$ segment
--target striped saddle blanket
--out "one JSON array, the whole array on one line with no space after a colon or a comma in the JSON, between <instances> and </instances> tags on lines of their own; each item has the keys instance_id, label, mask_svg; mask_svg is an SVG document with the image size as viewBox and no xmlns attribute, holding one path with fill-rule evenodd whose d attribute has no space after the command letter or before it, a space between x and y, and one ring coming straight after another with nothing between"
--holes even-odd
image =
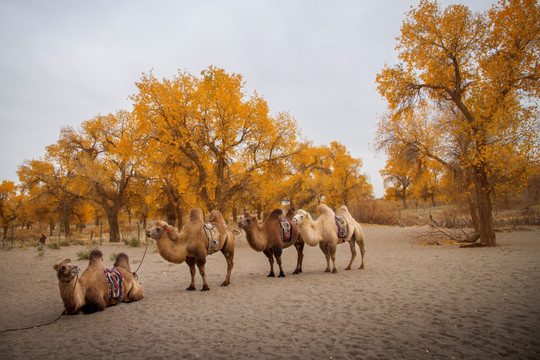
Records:
<instances>
[{"instance_id":1,"label":"striped saddle blanket","mask_svg":"<svg viewBox=\"0 0 540 360\"><path fill-rule=\"evenodd\" d=\"M347 238L349 234L349 225L343 215L336 215L335 218L338 234L338 238Z\"/></svg>"},{"instance_id":2,"label":"striped saddle blanket","mask_svg":"<svg viewBox=\"0 0 540 360\"><path fill-rule=\"evenodd\" d=\"M283 242L290 242L292 239L292 234L293 230L292 225L289 220L283 217L279 218L280 225L282 230Z\"/></svg>"},{"instance_id":3,"label":"striped saddle blanket","mask_svg":"<svg viewBox=\"0 0 540 360\"><path fill-rule=\"evenodd\" d=\"M109 298L114 301L121 301L123 294L124 289L123 284L123 276L118 270L114 269L109 269L105 268L104 273L107 279L109 288Z\"/></svg>"},{"instance_id":4,"label":"striped saddle blanket","mask_svg":"<svg viewBox=\"0 0 540 360\"><path fill-rule=\"evenodd\" d=\"M220 243L219 239L220 235L219 231L216 226L215 226L211 224L204 224L203 229L207 238L207 251L212 252L214 252L219 250Z\"/></svg>"}]
</instances>

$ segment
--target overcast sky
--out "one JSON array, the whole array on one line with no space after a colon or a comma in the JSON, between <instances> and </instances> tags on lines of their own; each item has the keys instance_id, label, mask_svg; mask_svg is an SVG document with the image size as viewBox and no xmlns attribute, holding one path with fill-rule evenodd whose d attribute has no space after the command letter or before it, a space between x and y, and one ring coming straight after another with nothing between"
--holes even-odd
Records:
<instances>
[{"instance_id":1,"label":"overcast sky","mask_svg":"<svg viewBox=\"0 0 540 360\"><path fill-rule=\"evenodd\" d=\"M75 127L99 114L107 114L132 107L128 97L136 92L134 83L140 79L142 73L152 71L157 76L171 78L181 69L197 75L211 65L242 75L249 95L256 90L267 102L272 114L287 110L296 120L304 137L318 145L337 141L345 145L353 156L363 160L362 172L368 175L376 196L383 196L383 183L378 171L384 168L384 157L373 152L374 135L378 117L385 112L385 104L376 90L375 77L385 64L396 64L395 41L406 12L420 1L405 0L353 1L342 0L324 1L269 0L223 1L48 1L0 0L0 180L19 182L16 172L23 161L43 157L46 146L57 142L61 127L69 125ZM464 3L474 11L486 11L496 1L480 0L458 1L444 0L440 4Z\"/></svg>"}]
</instances>

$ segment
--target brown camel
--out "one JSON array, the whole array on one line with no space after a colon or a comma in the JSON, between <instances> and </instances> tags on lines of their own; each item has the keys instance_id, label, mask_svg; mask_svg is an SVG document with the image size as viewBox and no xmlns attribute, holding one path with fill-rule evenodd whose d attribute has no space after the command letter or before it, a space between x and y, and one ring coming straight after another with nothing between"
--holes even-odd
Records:
<instances>
[{"instance_id":1,"label":"brown camel","mask_svg":"<svg viewBox=\"0 0 540 360\"><path fill-rule=\"evenodd\" d=\"M71 259L65 259L52 267L56 270L59 283L60 294L65 308L64 314L68 315L75 314L92 313L98 311L102 311L107 307L122 302L126 302L137 301L143 298L142 286L138 280L132 275L129 263L129 257L123 253L118 254L114 266L115 272L109 269L106 269L103 263L103 255L101 251L97 250L93 250L90 255L89 267L78 277L79 270L78 266L71 263ZM113 273L111 280L108 280L106 273ZM121 285L118 287L114 287L115 283Z\"/></svg>"},{"instance_id":2,"label":"brown camel","mask_svg":"<svg viewBox=\"0 0 540 360\"><path fill-rule=\"evenodd\" d=\"M299 233L298 227L291 221L294 214L294 210L289 210L286 218L280 217L283 213L281 209L275 209L261 225L256 216L246 213L243 218L238 224L246 233L246 238L250 246L256 251L262 251L268 258L270 265L270 272L268 277L275 277L273 266L275 258L280 270L279 277L285 277L282 266L281 255L283 249L294 245L298 253L296 270L292 274L297 274L302 272L303 251L304 243ZM284 222L285 226L290 226L291 232L287 235L280 222Z\"/></svg>"},{"instance_id":3,"label":"brown camel","mask_svg":"<svg viewBox=\"0 0 540 360\"><path fill-rule=\"evenodd\" d=\"M186 290L195 290L195 277L196 271L195 264L198 268L203 281L203 286L202 291L210 290L206 278L206 273L205 269L206 257L220 250L225 257L227 262L227 274L225 279L221 286L228 286L230 283L230 278L233 266L235 236L227 226L222 214L217 210L213 210L209 217L210 224L204 224L203 215L201 209L195 208L190 210L190 216L187 222L182 228L180 232L175 228L162 221L157 221L155 226L147 231L147 236L156 240L156 243L159 254L167 261L178 264L185 261L189 265L191 276L191 282L189 286Z\"/></svg>"},{"instance_id":4,"label":"brown camel","mask_svg":"<svg viewBox=\"0 0 540 360\"><path fill-rule=\"evenodd\" d=\"M360 249L362 260L360 269L364 269L364 258L365 254L364 239L363 233L361 227L353 218L345 205L341 206L338 211L338 216L345 220L344 224L348 227L348 231L338 228L337 222L339 220L333 210L324 204L320 204L318 208L320 215L315 222L309 213L301 209L297 213L292 220L298 225L301 236L308 245L312 246L319 245L326 258L327 266L325 271L330 273L330 258L332 261L333 267L332 274L337 272L335 261L335 256L338 244L349 242L351 253L351 258L346 270L350 270L356 255L355 243L357 243Z\"/></svg>"}]
</instances>

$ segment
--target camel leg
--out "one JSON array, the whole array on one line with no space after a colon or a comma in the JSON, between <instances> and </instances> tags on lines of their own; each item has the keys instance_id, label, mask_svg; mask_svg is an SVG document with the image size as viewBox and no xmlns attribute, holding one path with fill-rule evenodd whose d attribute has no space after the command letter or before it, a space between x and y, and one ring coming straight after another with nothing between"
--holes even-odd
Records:
<instances>
[{"instance_id":1,"label":"camel leg","mask_svg":"<svg viewBox=\"0 0 540 360\"><path fill-rule=\"evenodd\" d=\"M297 251L297 266L293 274L297 274L302 273L303 252L304 244L305 243L297 243L299 242L295 243L295 247Z\"/></svg>"},{"instance_id":2,"label":"camel leg","mask_svg":"<svg viewBox=\"0 0 540 360\"><path fill-rule=\"evenodd\" d=\"M191 281L190 286L185 290L191 291L195 290L195 276L196 272L195 265L195 258L191 257L187 257L185 261L188 266L189 266L191 277Z\"/></svg>"},{"instance_id":3,"label":"camel leg","mask_svg":"<svg viewBox=\"0 0 540 360\"><path fill-rule=\"evenodd\" d=\"M365 251L363 235L360 239L356 240L356 241L360 248L361 256L361 266L358 268L360 269L364 269L364 261Z\"/></svg>"},{"instance_id":4,"label":"camel leg","mask_svg":"<svg viewBox=\"0 0 540 360\"><path fill-rule=\"evenodd\" d=\"M138 280L133 279L133 284L126 297L124 301L126 302L137 301L143 298L143 292L141 284L137 281Z\"/></svg>"},{"instance_id":5,"label":"camel leg","mask_svg":"<svg viewBox=\"0 0 540 360\"><path fill-rule=\"evenodd\" d=\"M268 248L263 251L263 252L268 259L270 264L270 273L266 276L269 277L275 277L273 266L273 264L274 262L272 249L268 249Z\"/></svg>"},{"instance_id":6,"label":"camel leg","mask_svg":"<svg viewBox=\"0 0 540 360\"><path fill-rule=\"evenodd\" d=\"M231 250L226 250L225 248L221 250L226 259L227 263L227 274L225 280L221 285L222 286L228 286L230 283L230 279L232 270L234 263L233 264L234 252L234 247L231 252Z\"/></svg>"},{"instance_id":7,"label":"camel leg","mask_svg":"<svg viewBox=\"0 0 540 360\"><path fill-rule=\"evenodd\" d=\"M325 256L327 265L325 271L326 272L330 272L330 257L328 253L328 247L326 242L321 242L323 241L319 242L319 246L321 249L321 250Z\"/></svg>"},{"instance_id":8,"label":"camel leg","mask_svg":"<svg viewBox=\"0 0 540 360\"><path fill-rule=\"evenodd\" d=\"M210 290L209 286L206 279L205 269L206 257L204 256L198 256L196 259L196 263L199 269L199 271L203 281L203 287L200 291L206 291Z\"/></svg>"},{"instance_id":9,"label":"camel leg","mask_svg":"<svg viewBox=\"0 0 540 360\"><path fill-rule=\"evenodd\" d=\"M336 265L336 256L337 244L333 242L331 242L326 245L328 246L327 248L328 254L332 261L333 267L332 273L337 273L338 271Z\"/></svg>"},{"instance_id":10,"label":"camel leg","mask_svg":"<svg viewBox=\"0 0 540 360\"><path fill-rule=\"evenodd\" d=\"M354 260L356 256L355 241L354 236L349 242L350 247L351 251L351 257L349 265L344 269L346 270L351 270L351 267Z\"/></svg>"},{"instance_id":11,"label":"camel leg","mask_svg":"<svg viewBox=\"0 0 540 360\"><path fill-rule=\"evenodd\" d=\"M99 290L91 286L86 289L85 298L85 305L82 306L81 309L83 313L93 313L99 311L104 311L107 306L103 297Z\"/></svg>"},{"instance_id":12,"label":"camel leg","mask_svg":"<svg viewBox=\"0 0 540 360\"><path fill-rule=\"evenodd\" d=\"M279 277L285 277L284 271L283 271L281 259L282 252L282 248L281 246L277 246L273 248L273 253L279 267L280 273L279 272Z\"/></svg>"}]
</instances>

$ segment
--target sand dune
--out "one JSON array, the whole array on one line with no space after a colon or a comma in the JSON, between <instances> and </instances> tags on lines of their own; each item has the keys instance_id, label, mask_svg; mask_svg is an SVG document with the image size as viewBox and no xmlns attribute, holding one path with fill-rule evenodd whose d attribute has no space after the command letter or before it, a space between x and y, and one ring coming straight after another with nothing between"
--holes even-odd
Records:
<instances>
[{"instance_id":1,"label":"sand dune","mask_svg":"<svg viewBox=\"0 0 540 360\"><path fill-rule=\"evenodd\" d=\"M447 359L540 358L540 229L498 234L499 247L495 248L460 249L456 246L423 246L415 243L415 236L427 229L364 226L367 253L365 270L358 270L359 258L353 263L354 270L345 271L350 254L348 245L340 245L337 254L339 272L335 274L324 273L325 261L320 249L306 246L303 274L292 275L296 262L296 251L288 248L284 253L285 278L266 278L270 266L263 254L253 251L242 236L237 242L234 267L230 287L220 287L226 272L226 259L219 253L208 257L207 276L211 291L184 291L189 284L188 266L168 264L151 247L138 273L145 292L144 300L134 303L117 305L97 314L63 317L51 325L25 330L0 333L0 359L57 358L162 359L176 358L229 359L277 358L298 359L408 359L441 358ZM0 330L36 325L56 319L63 309L52 264L66 257L74 259L81 246L72 246L56 250L47 249L41 258L34 248L0 251ZM135 269L143 256L144 248L106 244L101 247L107 266L112 267L110 253L127 252ZM77 264L86 269L86 261L78 260ZM197 275L196 286L201 289L201 280Z\"/></svg>"}]
</instances>

